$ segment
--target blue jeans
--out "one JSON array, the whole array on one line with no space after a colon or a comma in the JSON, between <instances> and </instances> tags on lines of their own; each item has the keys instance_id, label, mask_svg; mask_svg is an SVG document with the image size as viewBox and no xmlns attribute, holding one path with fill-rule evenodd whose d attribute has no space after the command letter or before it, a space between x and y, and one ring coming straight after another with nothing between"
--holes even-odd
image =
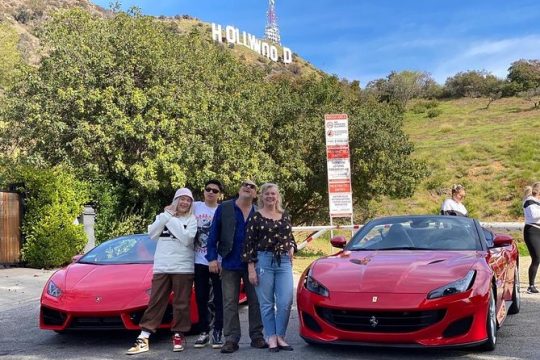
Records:
<instances>
[{"instance_id":1,"label":"blue jeans","mask_svg":"<svg viewBox=\"0 0 540 360\"><path fill-rule=\"evenodd\" d=\"M259 302L262 321L265 335L268 337L275 335L284 337L288 325L293 299L293 280L292 267L289 255L285 254L281 255L281 263L279 266L272 253L259 251L257 257L256 270L258 277L258 284L255 288Z\"/></svg>"}]
</instances>

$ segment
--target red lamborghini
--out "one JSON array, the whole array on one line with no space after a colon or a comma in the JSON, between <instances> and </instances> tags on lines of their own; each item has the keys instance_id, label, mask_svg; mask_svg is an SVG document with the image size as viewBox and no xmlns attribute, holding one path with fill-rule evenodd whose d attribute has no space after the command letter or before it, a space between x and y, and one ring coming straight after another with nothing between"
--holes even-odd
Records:
<instances>
[{"instance_id":1,"label":"red lamborghini","mask_svg":"<svg viewBox=\"0 0 540 360\"><path fill-rule=\"evenodd\" d=\"M497 339L497 332L507 315L519 312L520 306L518 252L514 240L507 235L495 234L481 226L476 219L452 216L398 216L375 219L366 224L347 244L343 236L332 239L333 246L344 249L339 253L316 260L304 271L297 288L297 300L300 322L300 334L307 343L354 344L392 346L445 347L477 345L485 350L494 350Z\"/></svg>"},{"instance_id":2,"label":"red lamborghini","mask_svg":"<svg viewBox=\"0 0 540 360\"><path fill-rule=\"evenodd\" d=\"M152 240L148 236L140 234L124 236L107 241L99 245L80 258L76 257L72 264L54 273L46 284L41 296L40 319L40 328L59 332L67 330L120 329L136 330L143 313L147 306L151 289L153 258L157 242ZM191 305L191 320L193 325L198 322L198 314L194 294L192 290ZM170 304L164 317L161 327L168 328L172 319L172 309ZM245 292L240 294L240 302L246 301Z\"/></svg>"}]
</instances>

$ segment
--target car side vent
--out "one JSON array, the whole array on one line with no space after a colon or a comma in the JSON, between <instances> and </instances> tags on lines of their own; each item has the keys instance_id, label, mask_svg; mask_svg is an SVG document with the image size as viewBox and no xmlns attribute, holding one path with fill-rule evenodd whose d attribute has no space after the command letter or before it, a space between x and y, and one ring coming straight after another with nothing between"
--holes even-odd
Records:
<instances>
[{"instance_id":1,"label":"car side vent","mask_svg":"<svg viewBox=\"0 0 540 360\"><path fill-rule=\"evenodd\" d=\"M322 329L315 319L308 314L304 312L302 312L302 317L305 324L309 329L313 331L318 333L322 332Z\"/></svg>"},{"instance_id":2,"label":"car side vent","mask_svg":"<svg viewBox=\"0 0 540 360\"><path fill-rule=\"evenodd\" d=\"M472 323L473 319L472 315L453 322L444 330L443 335L446 338L448 338L462 335L466 333L470 330Z\"/></svg>"}]
</instances>

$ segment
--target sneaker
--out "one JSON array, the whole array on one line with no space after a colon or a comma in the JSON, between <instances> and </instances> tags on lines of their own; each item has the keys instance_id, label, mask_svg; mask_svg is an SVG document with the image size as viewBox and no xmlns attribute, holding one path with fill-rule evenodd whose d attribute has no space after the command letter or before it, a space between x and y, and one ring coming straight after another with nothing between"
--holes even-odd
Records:
<instances>
[{"instance_id":1,"label":"sneaker","mask_svg":"<svg viewBox=\"0 0 540 360\"><path fill-rule=\"evenodd\" d=\"M215 328L212 334L212 348L217 349L222 348L223 344L222 335L222 331L220 330L215 330Z\"/></svg>"},{"instance_id":2,"label":"sneaker","mask_svg":"<svg viewBox=\"0 0 540 360\"><path fill-rule=\"evenodd\" d=\"M539 293L539 290L533 285L532 285L528 287L526 292L529 294L534 294Z\"/></svg>"},{"instance_id":3,"label":"sneaker","mask_svg":"<svg viewBox=\"0 0 540 360\"><path fill-rule=\"evenodd\" d=\"M149 351L149 342L148 338L142 338L138 337L135 342L135 344L125 353L129 355L131 355Z\"/></svg>"},{"instance_id":4,"label":"sneaker","mask_svg":"<svg viewBox=\"0 0 540 360\"><path fill-rule=\"evenodd\" d=\"M183 336L177 333L175 334L174 334L172 339L173 341L173 351L175 352L179 352L184 350L184 346L185 340Z\"/></svg>"},{"instance_id":5,"label":"sneaker","mask_svg":"<svg viewBox=\"0 0 540 360\"><path fill-rule=\"evenodd\" d=\"M239 348L238 343L230 341L226 341L224 345L222 347L220 352L223 353L232 353L238 350Z\"/></svg>"},{"instance_id":6,"label":"sneaker","mask_svg":"<svg viewBox=\"0 0 540 360\"><path fill-rule=\"evenodd\" d=\"M208 333L206 332L202 332L198 337L194 344L194 347L197 348L202 348L206 346L209 342L210 339Z\"/></svg>"},{"instance_id":7,"label":"sneaker","mask_svg":"<svg viewBox=\"0 0 540 360\"><path fill-rule=\"evenodd\" d=\"M262 349L268 348L268 344L266 342L263 338L256 338L258 339L253 339L251 342L251 347Z\"/></svg>"}]
</instances>

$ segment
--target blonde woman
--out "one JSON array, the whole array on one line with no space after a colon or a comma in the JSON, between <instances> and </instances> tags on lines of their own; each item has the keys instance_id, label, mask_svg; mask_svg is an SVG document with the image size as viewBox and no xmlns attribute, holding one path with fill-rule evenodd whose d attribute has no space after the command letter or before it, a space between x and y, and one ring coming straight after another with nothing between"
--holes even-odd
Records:
<instances>
[{"instance_id":1,"label":"blonde woman","mask_svg":"<svg viewBox=\"0 0 540 360\"><path fill-rule=\"evenodd\" d=\"M524 240L532 260L528 271L529 281L529 286L527 289L527 293L535 294L539 292L534 283L540 261L540 182L536 182L531 186L527 186L524 191L523 204L525 220L524 233Z\"/></svg>"},{"instance_id":2,"label":"blonde woman","mask_svg":"<svg viewBox=\"0 0 540 360\"><path fill-rule=\"evenodd\" d=\"M454 184L451 189L451 198L445 199L441 207L440 214L443 215L468 216L467 210L462 202L465 196L465 189L463 185L458 184Z\"/></svg>"},{"instance_id":3,"label":"blonde woman","mask_svg":"<svg viewBox=\"0 0 540 360\"><path fill-rule=\"evenodd\" d=\"M293 297L293 281L292 266L293 254L296 249L296 245L292 232L291 219L282 207L282 201L278 186L271 183L265 183L261 188L258 203L258 211L248 220L243 256L243 261L248 263L249 280L255 287L260 306L261 317L270 352L287 351L294 350L285 340L285 335L289 320Z\"/></svg>"},{"instance_id":4,"label":"blonde woman","mask_svg":"<svg viewBox=\"0 0 540 360\"><path fill-rule=\"evenodd\" d=\"M197 221L192 212L193 197L191 191L185 187L177 190L171 203L158 215L148 231L150 238L157 241L154 259L151 293L149 303L139 324L142 330L135 343L127 352L128 355L138 354L149 350L149 336L157 330L160 325L167 307L170 294L174 291L173 308L173 317L171 328L173 335L173 351L183 351L185 342L184 333L190 330L191 326L190 313L190 297L192 289L194 276L194 240L197 230Z\"/></svg>"}]
</instances>

